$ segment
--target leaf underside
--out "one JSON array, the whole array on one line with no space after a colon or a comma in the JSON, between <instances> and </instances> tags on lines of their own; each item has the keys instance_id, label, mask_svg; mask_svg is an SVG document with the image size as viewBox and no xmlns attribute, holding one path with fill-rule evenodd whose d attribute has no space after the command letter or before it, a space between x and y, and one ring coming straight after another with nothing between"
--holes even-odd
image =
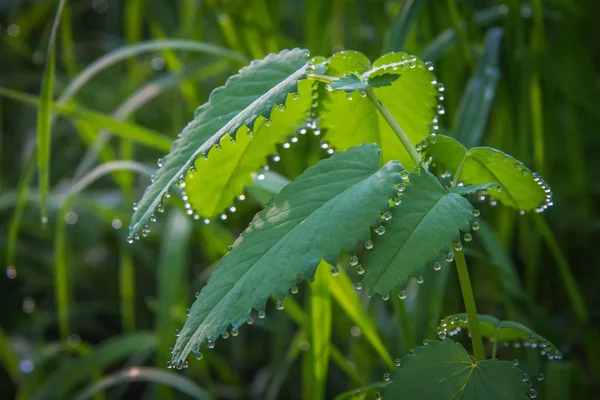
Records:
<instances>
[{"instance_id":1,"label":"leaf underside","mask_svg":"<svg viewBox=\"0 0 600 400\"><path fill-rule=\"evenodd\" d=\"M496 149L485 147L476 147L468 150L455 139L438 134L435 138L428 138L423 151L427 157L431 157L434 164L432 170L443 173L455 174L459 173L458 181L468 185L482 185L490 183L496 183L502 187L501 191L493 190L489 193L490 199L498 201L504 205L526 211L543 211L552 204L551 189L541 177L530 170L521 162L511 156Z\"/></svg>"},{"instance_id":2,"label":"leaf underside","mask_svg":"<svg viewBox=\"0 0 600 400\"><path fill-rule=\"evenodd\" d=\"M238 74L230 77L224 86L213 91L206 103L197 110L193 121L188 124L174 143L169 154L162 161L163 166L158 169L152 183L148 186L133 215L129 231L129 236L136 236L140 230L147 228L155 209L160 205L162 198L174 184L183 181L189 169L200 155L206 155L226 135L236 136L239 131L254 128L254 124L259 116L268 118L275 106L284 103L289 93L296 92L299 80L305 79L308 67L308 50L285 50L278 54L270 54L265 59L253 62L248 66L241 69Z\"/></svg>"},{"instance_id":3,"label":"leaf underside","mask_svg":"<svg viewBox=\"0 0 600 400\"><path fill-rule=\"evenodd\" d=\"M391 380L381 391L384 399L439 400L471 399L506 400L528 399L529 386L522 381L523 371L516 367L510 361L487 360L475 362L461 344L447 339L443 341L431 341L425 346L420 346L414 349L414 354L410 354L402 358L400 367L395 369L391 374Z\"/></svg>"},{"instance_id":4,"label":"leaf underside","mask_svg":"<svg viewBox=\"0 0 600 400\"><path fill-rule=\"evenodd\" d=\"M298 82L298 94L288 94L284 107L275 106L270 116L270 126L266 125L264 119L257 121L250 136L245 132L238 134L234 143L226 136L221 141L221 149L210 153L207 159L198 158L195 163L196 173L189 172L186 178L185 191L189 199L190 207L194 214L209 218L215 217L232 204L233 199L243 193L243 187L252 183L252 174L265 165L267 156L276 153L276 144L284 143L288 137L294 135L296 127L300 126L305 118L306 111L310 109L311 102L312 82L305 80Z\"/></svg>"},{"instance_id":5,"label":"leaf underside","mask_svg":"<svg viewBox=\"0 0 600 400\"><path fill-rule=\"evenodd\" d=\"M427 265L439 260L442 252L448 253L452 247L452 242L458 239L461 231L468 232L474 217L473 208L467 200L458 194L447 191L432 174L422 168L418 174L410 174L408 183L404 192L400 197L402 203L391 210L392 217L390 221L384 223L385 233L374 240L374 250L366 258L364 264L366 271L364 285L373 293L386 294L396 288L404 289L410 276L419 277Z\"/></svg>"},{"instance_id":6,"label":"leaf underside","mask_svg":"<svg viewBox=\"0 0 600 400\"><path fill-rule=\"evenodd\" d=\"M357 241L369 240L371 227L380 222L380 213L389 209L388 198L396 192L395 185L402 181L399 173L403 169L398 162L392 161L380 168L381 156L377 145L365 145L350 149L346 152L337 152L331 158L323 160L307 170L287 186L260 212L254 218L251 224L235 242L231 252L224 256L219 266L213 273L194 304L174 348L173 365L181 365L190 351L198 351L200 345L206 340L214 341L231 326L237 328L248 320L252 309L262 311L269 296L282 300L290 288L294 286L298 275L311 280L321 259L336 266L340 251L353 252Z\"/></svg>"},{"instance_id":7,"label":"leaf underside","mask_svg":"<svg viewBox=\"0 0 600 400\"><path fill-rule=\"evenodd\" d=\"M427 137L431 132L439 95L437 87L433 84L434 76L423 62L405 53L392 53L382 56L372 64L361 52L345 51L336 54L330 58L326 72L329 75L339 77L352 72L362 74L363 80L374 82L371 86L375 86L379 80L390 85L372 88L377 97L394 117L415 145ZM369 99L356 93L350 97L342 91L323 91L320 100L321 127L328 129L325 138L333 148L341 151L364 142L377 143L381 146L384 161L395 159L406 165L412 164L412 160L389 125L379 113ZM391 80L389 75L400 75L399 79Z\"/></svg>"},{"instance_id":8,"label":"leaf underside","mask_svg":"<svg viewBox=\"0 0 600 400\"><path fill-rule=\"evenodd\" d=\"M553 343L522 324L512 321L502 321L493 316L478 314L479 325L482 336L495 341L503 343L514 342L522 343L525 347L539 348L541 353L550 359L561 358L561 353ZM469 328L468 317L465 313L451 315L444 318L438 330L443 331L450 335L456 335L461 331Z\"/></svg>"}]
</instances>

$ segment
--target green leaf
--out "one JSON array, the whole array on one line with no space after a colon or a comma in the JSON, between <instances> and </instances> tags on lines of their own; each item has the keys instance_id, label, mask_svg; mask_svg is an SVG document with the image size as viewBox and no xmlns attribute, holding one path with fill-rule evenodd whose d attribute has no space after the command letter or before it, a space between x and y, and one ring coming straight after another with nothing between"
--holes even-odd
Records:
<instances>
[{"instance_id":1,"label":"green leaf","mask_svg":"<svg viewBox=\"0 0 600 400\"><path fill-rule=\"evenodd\" d=\"M354 91L364 91L369 88L369 84L361 79L360 77L353 73L342 76L335 80L330 84L329 83L328 89L335 90L344 91L349 94Z\"/></svg>"},{"instance_id":2,"label":"green leaf","mask_svg":"<svg viewBox=\"0 0 600 400\"><path fill-rule=\"evenodd\" d=\"M419 174L411 174L406 189L394 200L402 203L393 208L390 215L384 215L384 220L391 216L389 222L383 222L384 234L375 239L373 252L366 257L364 264L366 271L364 282L372 293L387 294L394 288L405 288L409 276L418 277L422 275L424 267L440 259L441 253L451 251L452 242L458 240L460 231L469 232L470 222L474 219L473 208L469 202L461 196L446 190L433 175L423 168Z\"/></svg>"},{"instance_id":3,"label":"green leaf","mask_svg":"<svg viewBox=\"0 0 600 400\"><path fill-rule=\"evenodd\" d=\"M420 142L430 134L436 112L438 89L433 83L435 78L425 63L405 53L392 53L385 55L374 62L372 68L367 58L362 53L346 51L335 54L330 58L326 74L334 76L342 76L352 73L361 74L363 81L374 82L376 87L372 89L377 97L395 118L414 144ZM396 159L407 165L412 164L412 160L393 131L368 98L360 96L350 96L338 91L331 91L322 93L321 104L322 128L328 129L325 138L333 148L342 151L352 146L366 142L379 144L382 149L384 161ZM388 86L379 86L392 80L390 75L401 76Z\"/></svg>"},{"instance_id":4,"label":"green leaf","mask_svg":"<svg viewBox=\"0 0 600 400\"><path fill-rule=\"evenodd\" d=\"M51 142L51 125L55 67L55 61L56 57L55 44L58 29L60 22L62 11L67 0L60 0L52 27L47 50L47 61L45 66L41 84L40 103L37 116L37 147L39 180L40 208L42 223L47 223L47 217L46 202L49 185L50 154Z\"/></svg>"},{"instance_id":5,"label":"green leaf","mask_svg":"<svg viewBox=\"0 0 600 400\"><path fill-rule=\"evenodd\" d=\"M171 186L177 182L183 182L187 172L199 156L206 157L213 146L217 147L226 135L235 138L241 130L244 135L248 129L253 129L258 117L268 118L274 106L284 104L288 94L296 91L300 80L306 78L308 67L308 51L300 49L282 51L278 54L271 54L260 61L255 61L235 75L229 78L224 87L213 90L208 101L196 111L194 120L187 125L182 132L179 139L175 141L170 152L162 161L162 165L155 174L155 180L146 190L133 216L129 231L130 237L137 235L140 230L146 228L154 212ZM208 174L219 174L213 171Z\"/></svg>"},{"instance_id":6,"label":"green leaf","mask_svg":"<svg viewBox=\"0 0 600 400\"><path fill-rule=\"evenodd\" d=\"M310 109L312 82L306 80L298 82L298 95L288 94L284 107L275 106L270 118L271 126L267 126L264 119L256 123L253 132L253 140L245 133L237 136L234 144L229 138L225 137L220 141L221 151L213 151L205 161L201 157L194 162L197 173L187 173L185 188L191 207L196 214L209 218L215 217L231 204L234 198L242 193L244 186L252 183L252 174L265 165L267 156L276 153L276 144L285 142L287 138L295 134L295 127L300 126L304 119L306 110Z\"/></svg>"},{"instance_id":7,"label":"green leaf","mask_svg":"<svg viewBox=\"0 0 600 400\"><path fill-rule=\"evenodd\" d=\"M370 235L370 228L380 220L379 212L389 208L388 198L395 194L395 185L401 181L400 172L403 168L396 162L389 162L380 169L381 155L377 145L366 145L335 153L331 158L323 160L307 170L287 186L260 212L255 216L251 224L235 242L230 253L224 257L191 309L191 313L175 345L172 361L175 366L180 366L191 351L197 351L202 343L207 339L213 342L231 326L236 329L249 319L252 309L263 311L268 298L272 296L282 301L288 290L294 286L298 275L309 280L314 277L316 267L322 259L333 265L337 264L340 250L353 252L357 241L366 241ZM352 223L345 223L352 214Z\"/></svg>"},{"instance_id":8,"label":"green leaf","mask_svg":"<svg viewBox=\"0 0 600 400\"><path fill-rule=\"evenodd\" d=\"M482 336L496 342L518 342L526 347L539 348L542 355L546 355L550 359L562 359L561 353L553 343L522 324L512 321L502 321L490 315L482 315L478 314L479 325ZM469 324L467 314L456 314L445 317L442 321L438 331L442 331L449 335L457 335L461 330L469 328Z\"/></svg>"},{"instance_id":9,"label":"green leaf","mask_svg":"<svg viewBox=\"0 0 600 400\"><path fill-rule=\"evenodd\" d=\"M384 399L434 399L438 400L467 399L505 400L529 399L528 395L530 388L523 380L523 371L508 361L488 360L475 362L462 345L447 339L443 341L431 341L425 346L419 346L401 360L401 366L391 373L391 380L381 391Z\"/></svg>"},{"instance_id":10,"label":"green leaf","mask_svg":"<svg viewBox=\"0 0 600 400\"><path fill-rule=\"evenodd\" d=\"M426 144L423 149L427 156L433 158L429 162L435 164L438 170L447 171L453 175L458 174L457 182L461 182L467 185L484 185L490 183L496 183L502 186L490 193L490 198L496 200L505 205L525 211L535 210L537 212L543 211L552 205L552 193L550 188L542 178L528 169L524 164L513 157L496 149L485 147L475 147L467 151L462 145L454 139L441 135L437 135L433 138L428 138L422 145Z\"/></svg>"}]
</instances>

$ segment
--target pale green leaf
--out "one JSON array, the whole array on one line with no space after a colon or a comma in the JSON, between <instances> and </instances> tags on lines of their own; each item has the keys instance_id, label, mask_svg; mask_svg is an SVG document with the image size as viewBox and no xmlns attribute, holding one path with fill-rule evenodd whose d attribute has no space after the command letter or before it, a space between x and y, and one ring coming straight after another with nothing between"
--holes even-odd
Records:
<instances>
[{"instance_id":1,"label":"pale green leaf","mask_svg":"<svg viewBox=\"0 0 600 400\"><path fill-rule=\"evenodd\" d=\"M482 185L493 183L500 185L499 190L492 190L489 196L505 205L525 211L542 211L552 204L551 189L541 177L528 169L524 164L513 157L496 149L485 147L476 147L466 151L465 147L453 138L437 134L434 138L428 138L423 144L427 143L423 150L427 157L431 157L430 163L434 164L437 171L444 171L452 175L458 174L457 182L461 182L466 185Z\"/></svg>"},{"instance_id":2,"label":"pale green leaf","mask_svg":"<svg viewBox=\"0 0 600 400\"><path fill-rule=\"evenodd\" d=\"M364 81L390 80L388 75L402 75L388 86L377 87L372 89L377 97L390 112L414 144L420 142L430 134L436 112L438 89L433 83L435 79L425 63L405 53L392 53L385 55L374 62L371 70L367 59L362 53L346 51L334 55L329 61L326 74L334 76L341 76L351 73L360 73ZM330 90L322 95L322 127L328 129L325 138L336 150L344 150L352 146L365 142L375 142L381 146L384 161L396 159L407 165L412 164L411 159L396 135L368 98L358 95L347 97L345 93Z\"/></svg>"},{"instance_id":3,"label":"pale green leaf","mask_svg":"<svg viewBox=\"0 0 600 400\"><path fill-rule=\"evenodd\" d=\"M244 186L252 183L252 175L267 163L266 157L276 153L276 144L285 142L288 137L294 135L296 126L300 126L305 117L306 110L310 109L311 101L311 81L303 80L298 83L298 95L288 94L284 107L276 106L270 117L271 126L265 125L265 120L256 123L252 134L255 138L251 139L246 133L237 135L234 144L229 137L225 137L220 141L221 151L212 151L206 160L200 158L195 161L196 172L191 172L187 175L185 188L191 207L196 214L209 218L215 217L231 204L234 198L242 193Z\"/></svg>"},{"instance_id":4,"label":"pale green leaf","mask_svg":"<svg viewBox=\"0 0 600 400\"><path fill-rule=\"evenodd\" d=\"M255 61L230 78L224 86L213 91L205 104L197 110L194 120L188 124L174 144L170 152L162 161L163 166L156 172L154 181L146 190L132 218L129 233L131 237L147 226L154 212L172 185L183 180L188 170L199 156L207 156L209 151L221 142L222 137L229 135L235 138L240 130L245 135L247 129L253 129L258 116L268 118L274 106L284 103L289 93L296 92L299 80L306 78L308 67L308 50L294 49L271 55L260 61Z\"/></svg>"},{"instance_id":5,"label":"pale green leaf","mask_svg":"<svg viewBox=\"0 0 600 400\"><path fill-rule=\"evenodd\" d=\"M530 388L523 380L523 371L509 361L487 360L475 362L462 345L448 339L443 341L430 341L427 346L419 346L410 354L402 358L400 367L391 372L391 380L381 391L384 399L441 400L469 399L506 400L529 399L528 395Z\"/></svg>"},{"instance_id":6,"label":"pale green leaf","mask_svg":"<svg viewBox=\"0 0 600 400\"><path fill-rule=\"evenodd\" d=\"M561 354L555 345L545 338L524 325L513 321L502 321L490 315L478 315L479 328L482 336L491 339L492 341L504 343L509 342L517 342L527 347L537 348L550 359L561 358ZM462 313L448 316L443 319L438 330L443 331L450 335L456 334L462 330L468 329L469 325L467 314Z\"/></svg>"},{"instance_id":7,"label":"pale green leaf","mask_svg":"<svg viewBox=\"0 0 600 400\"><path fill-rule=\"evenodd\" d=\"M439 260L443 253L448 253L452 247L452 242L457 240L461 231L468 232L473 218L473 207L464 197L446 190L433 175L423 168L419 174L411 174L405 190L396 200L402 203L392 209L389 221L382 220L385 233L374 240L374 249L366 258L363 264L366 270L364 282L372 293L386 294L396 288L404 289L410 276L417 277L421 276L425 267Z\"/></svg>"},{"instance_id":8,"label":"pale green leaf","mask_svg":"<svg viewBox=\"0 0 600 400\"><path fill-rule=\"evenodd\" d=\"M343 91L347 93L351 93L354 91L365 91L369 87L368 83L362 80L358 75L352 73L343 76L333 81L328 87L328 89L335 90Z\"/></svg>"},{"instance_id":9,"label":"pale green leaf","mask_svg":"<svg viewBox=\"0 0 600 400\"><path fill-rule=\"evenodd\" d=\"M398 74L382 74L380 75L375 75L371 77L367 81L370 87L377 88L392 85L394 81L396 81L402 75Z\"/></svg>"},{"instance_id":10,"label":"pale green leaf","mask_svg":"<svg viewBox=\"0 0 600 400\"><path fill-rule=\"evenodd\" d=\"M485 183L487 184L476 185L460 186L449 188L454 193L461 194L459 195L466 196L478 192L485 192L488 190L495 189L500 185L493 183Z\"/></svg>"},{"instance_id":11,"label":"pale green leaf","mask_svg":"<svg viewBox=\"0 0 600 400\"><path fill-rule=\"evenodd\" d=\"M178 367L191 351L197 351L202 343L208 339L213 342L231 326L237 328L247 321L253 309L262 311L269 296L281 301L295 284L298 275L307 279L313 279L317 265L323 259L335 266L341 250L348 252L353 251L357 241L368 240L371 228L380 220L379 212L389 209L388 198L395 194L395 185L401 181L399 172L403 169L396 161L389 162L380 169L381 155L377 145L366 145L335 153L331 158L323 160L307 170L287 186L260 212L255 216L251 224L233 244L232 251L224 257L191 309L191 313L175 345L172 361ZM354 216L350 221L348 215Z\"/></svg>"}]
</instances>

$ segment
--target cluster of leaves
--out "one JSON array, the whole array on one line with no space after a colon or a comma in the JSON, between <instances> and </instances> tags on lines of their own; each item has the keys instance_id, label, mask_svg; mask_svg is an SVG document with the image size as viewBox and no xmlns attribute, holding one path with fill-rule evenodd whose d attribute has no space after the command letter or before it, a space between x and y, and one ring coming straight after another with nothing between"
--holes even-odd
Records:
<instances>
[{"instance_id":1,"label":"cluster of leaves","mask_svg":"<svg viewBox=\"0 0 600 400\"><path fill-rule=\"evenodd\" d=\"M243 190L279 142L296 142L295 132L302 134L304 124L322 129L332 156L317 163L280 191L255 218L230 248L189 311L189 316L173 347L170 365L183 369L190 351L201 357L200 347L205 341L211 349L219 337L235 336L241 324L253 322L252 310L264 319L266 301L272 297L280 310L287 292L295 292L298 278L312 280L321 260L337 266L341 251L350 255L349 263L365 278L359 285L387 300L393 290L401 298L406 297L405 287L410 276L421 281L425 266L438 266L441 260L452 261L452 250L462 250L461 231L467 243L471 238L470 229L478 230L477 212L465 197L475 193L485 198L491 191L495 201L524 211L542 211L551 204L551 191L544 181L510 156L489 147L467 150L452 138L436 135L439 92L444 90L432 74L433 66L405 53L390 53L371 63L362 53L347 51L326 59L310 59L306 50L296 49L267 56L264 60L254 62L229 79L225 86L214 91L173 145L136 208L130 230L130 241L147 234L163 199L174 184L180 189L189 215L209 221L222 213L236 196L243 196ZM499 398L526 397L528 388L522 379L522 372L510 363L491 360L474 362L461 345L446 341L415 352L423 355L409 360L393 374L392 384L386 386L383 393L431 388L423 398L448 398L447 393L467 392L476 398L484 391L485 381L493 381ZM439 385L418 381L422 371L440 363L446 365L427 377ZM366 248L369 253L361 263L357 255L357 243ZM422 161L413 149L416 143L426 159Z\"/></svg>"}]
</instances>

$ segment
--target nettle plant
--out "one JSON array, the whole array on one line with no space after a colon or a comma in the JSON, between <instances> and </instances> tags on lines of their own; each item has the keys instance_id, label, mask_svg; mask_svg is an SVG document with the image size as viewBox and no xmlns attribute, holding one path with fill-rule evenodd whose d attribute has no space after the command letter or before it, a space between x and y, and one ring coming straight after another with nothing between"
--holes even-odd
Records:
<instances>
[{"instance_id":1,"label":"nettle plant","mask_svg":"<svg viewBox=\"0 0 600 400\"><path fill-rule=\"evenodd\" d=\"M190 351L200 358L203 344L212 349L219 337L236 336L241 325L253 323L253 313L264 319L267 299L273 298L279 311L288 292L297 293L300 279L314 280L317 267L330 269L335 276L343 266L353 267L363 279L355 285L387 300L393 294L405 300L407 283L412 276L422 283L424 268L442 269L442 263L455 263L467 313L445 317L438 328L439 340L425 342L396 363L398 368L386 375L378 398L425 398L448 399L457 397L512 399L537 397L529 378L518 366L518 361L501 361L496 358L496 344L513 342L537 348L551 360L562 356L553 344L519 323L478 315L462 246L472 240L472 231L479 230L478 215L468 198L486 199L526 212L540 212L552 205L550 188L543 179L509 155L490 147L467 148L452 138L437 134L444 88L433 76L433 65L404 53L388 53L372 63L359 52L345 51L328 58L310 58L307 50L296 49L270 55L245 67L215 91L176 140L169 154L158 162L159 167L133 214L128 242L146 236L174 185L182 195L188 215L207 223L235 211L234 199L244 200L244 189L263 168L268 157L277 162L276 144L288 148L303 134L323 135L322 146L330 156L316 163L277 193L230 248L188 312L188 319L177 336L169 368L185 369ZM472 337L473 356L460 344L447 338L467 329ZM486 358L483 337L494 343L491 358Z\"/></svg>"}]
</instances>

